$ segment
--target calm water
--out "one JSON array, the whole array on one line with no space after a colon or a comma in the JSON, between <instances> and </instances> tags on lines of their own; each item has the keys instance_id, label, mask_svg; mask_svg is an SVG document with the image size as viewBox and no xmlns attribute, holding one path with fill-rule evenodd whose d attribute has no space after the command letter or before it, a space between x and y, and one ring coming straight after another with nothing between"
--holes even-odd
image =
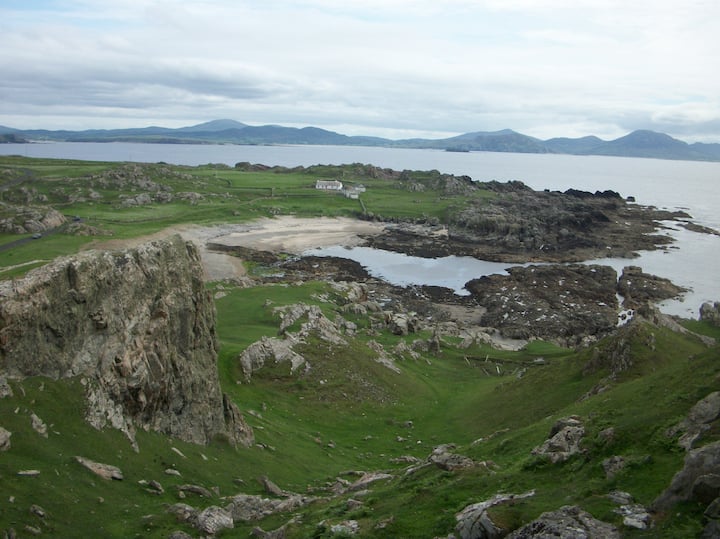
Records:
<instances>
[{"instance_id":1,"label":"calm water","mask_svg":"<svg viewBox=\"0 0 720 539\"><path fill-rule=\"evenodd\" d=\"M394 169L437 170L446 173L470 175L474 180L520 180L534 189L564 190L572 187L590 191L612 189L624 196L634 196L638 203L671 209L683 209L692 215L695 222L720 230L720 163L695 162L629 158L480 152L460 153L431 150L322 146L175 145L123 143L46 143L40 144L0 144L0 154L89 160L159 162L187 165L214 163L234 164L241 161L286 166L323 164L366 163ZM644 252L639 259L627 260L603 259L599 261L619 269L628 264L640 265L645 271L669 278L677 284L694 289L681 301L667 302L661 306L665 312L695 318L702 301L720 300L720 237L673 229L668 232L676 238L675 246L667 251ZM491 263L458 257L434 260L390 258L384 253L342 250L345 254L368 266L371 271L402 284L422 283L437 284L460 290L465 282L482 274L500 272L510 264L486 265Z\"/></svg>"}]
</instances>

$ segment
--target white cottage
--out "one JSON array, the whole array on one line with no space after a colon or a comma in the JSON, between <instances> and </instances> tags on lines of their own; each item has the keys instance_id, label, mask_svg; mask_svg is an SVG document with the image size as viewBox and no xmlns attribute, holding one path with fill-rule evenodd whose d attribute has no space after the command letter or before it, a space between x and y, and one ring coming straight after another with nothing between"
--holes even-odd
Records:
<instances>
[{"instance_id":1,"label":"white cottage","mask_svg":"<svg viewBox=\"0 0 720 539\"><path fill-rule=\"evenodd\" d=\"M339 191L343 190L343 183L337 180L317 180L316 183L315 188L320 190Z\"/></svg>"}]
</instances>

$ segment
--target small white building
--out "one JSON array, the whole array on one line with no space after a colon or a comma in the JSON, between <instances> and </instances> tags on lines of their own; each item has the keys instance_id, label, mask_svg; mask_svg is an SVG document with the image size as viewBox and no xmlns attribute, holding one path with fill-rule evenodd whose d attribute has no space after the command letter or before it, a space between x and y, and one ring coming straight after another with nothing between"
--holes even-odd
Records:
<instances>
[{"instance_id":1,"label":"small white building","mask_svg":"<svg viewBox=\"0 0 720 539\"><path fill-rule=\"evenodd\" d=\"M315 188L320 190L339 191L343 190L343 183L337 180L316 180Z\"/></svg>"}]
</instances>

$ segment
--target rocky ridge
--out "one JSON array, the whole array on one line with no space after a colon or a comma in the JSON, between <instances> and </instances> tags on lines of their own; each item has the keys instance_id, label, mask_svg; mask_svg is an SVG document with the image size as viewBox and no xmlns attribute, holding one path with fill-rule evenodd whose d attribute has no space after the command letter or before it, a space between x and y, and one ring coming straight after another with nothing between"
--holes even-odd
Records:
<instances>
[{"instance_id":1,"label":"rocky ridge","mask_svg":"<svg viewBox=\"0 0 720 539\"><path fill-rule=\"evenodd\" d=\"M79 377L85 387L87 400L87 420L98 429L108 425L122 430L134 445L136 428L155 430L193 443L206 444L215 436L223 435L234 444L249 445L253 439L252 431L234 404L222 395L215 364L217 351L214 304L202 281L202 271L197 249L177 236L165 241L146 243L132 250L113 252L88 252L64 258L32 271L23 279L0 282L0 368L8 377L47 376L53 378Z\"/></svg>"}]
</instances>

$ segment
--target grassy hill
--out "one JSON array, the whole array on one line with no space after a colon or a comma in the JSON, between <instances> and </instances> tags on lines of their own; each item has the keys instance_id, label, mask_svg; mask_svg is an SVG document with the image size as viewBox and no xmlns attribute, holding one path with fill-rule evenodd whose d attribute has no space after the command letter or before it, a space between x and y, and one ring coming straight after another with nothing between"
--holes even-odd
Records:
<instances>
[{"instance_id":1,"label":"grassy hill","mask_svg":"<svg viewBox=\"0 0 720 539\"><path fill-rule=\"evenodd\" d=\"M610 382L603 392L584 398L609 372L583 373L593 349L575 353L536 341L518 353L500 352L483 346L462 350L448 343L439 354L399 361L400 375L374 362L362 334L340 347L311 341L300 349L313 368L303 375L291 375L286 365L259 371L250 382L243 381L237 361L237 352L261 336L277 335L278 321L267 306L314 301L333 292L323 282L291 287L277 285L246 289L222 287L223 298L217 300L221 381L255 429L257 446L235 450L219 440L209 447L194 446L151 433L138 433L139 453L116 431L97 432L83 421L84 407L80 380L55 381L37 378L10 383L14 396L0 399L0 416L11 435L12 448L0 459L0 479L7 500L0 516L0 529L38 527L51 537L165 537L176 528L193 532L165 511L167 506L181 501L198 508L228 503L221 498L239 493L264 494L258 479L264 474L284 490L315 495L321 498L305 508L223 531L221 537L246 537L255 525L274 530L295 516L286 537L330 537L330 525L349 519L358 520L362 537L431 537L452 532L456 515L464 506L504 493L536 492L534 497L498 509L494 517L511 529L561 505L577 504L601 519L620 524L606 493L616 489L630 492L639 503L648 504L664 490L682 463L683 452L664 431L679 421L697 400L716 388L718 348L708 349L695 338L645 324L633 335L631 345L636 351L633 368ZM561 464L552 464L530 452L543 442L556 418L577 415L586 423L582 453ZM625 530L628 537L690 537L701 531L702 507L687 503L668 515L662 515L651 532ZM430 466L410 475L394 459L409 456L424 460L435 445L457 443L456 451L486 465L453 472ZM393 477L373 485L360 506L347 505L356 493L333 496L327 486L340 477L354 478L347 470L382 471ZM100 479L74 461L75 454L120 467L125 477L121 482ZM619 453L629 464L612 480L603 473L602 460ZM212 496L180 495L182 484L208 488ZM48 425L47 439L32 430L30 416L34 413ZM403 338L385 333L374 337L389 347ZM328 315L340 310L337 303L319 302ZM158 481L165 491L158 495L143 482ZM47 515L40 518L29 509L38 504ZM37 477L18 475L21 470L39 470ZM654 351L645 344L649 333L654 334ZM611 440L601 434L609 428L615 429ZM165 474L166 469L176 469L181 476ZM523 366L528 369L521 379L516 375ZM715 429L704 440L718 439ZM481 359L490 356L490 371ZM533 366L539 356L546 364Z\"/></svg>"},{"instance_id":2,"label":"grassy hill","mask_svg":"<svg viewBox=\"0 0 720 539\"><path fill-rule=\"evenodd\" d=\"M139 432L137 454L118 430L97 431L86 423L82 380L33 378L7 382L13 394L0 399L0 426L12 433L10 450L0 453L0 530L15 530L17 536L76 537L167 537L178 529L196 538L202 534L167 510L180 502L198 509L225 505L238 493L284 499L267 493L260 480L264 475L283 490L317 498L306 506L245 522L218 533L219 537L247 537L257 525L266 531L283 527L286 538L347 537L337 525L355 520L359 537L392 538L444 537L453 532L458 511L497 494L535 492L534 496L490 510L493 520L511 530L547 511L574 503L600 519L618 525L626 537L695 537L703 530L705 505L687 501L656 517L654 527L644 531L626 527L607 493L626 490L639 504L648 505L667 487L686 455L668 429L679 422L699 399L720 388L718 344L709 348L697 337L642 321L587 348L572 350L535 340L516 353L476 343L465 349L458 338L443 338L439 351L395 358L398 373L382 365L367 343L378 342L387 350L433 336L428 332L397 336L367 315L346 311L344 295L324 281L296 283L274 283L245 288L229 283L209 283L217 308L218 366L223 390L235 401L255 431L256 446L236 449L220 438L203 448L150 432ZM427 188L409 193L386 179L388 172L363 165L282 171L243 166L236 169L212 165L197 168L4 158L0 161L2 213L13 203L53 206L68 217L67 227L92 227L95 234L112 233L115 239L143 236L176 224L238 222L277 214L358 216L364 211L359 202L314 191L314 179L339 177L369 186L363 201L368 210L387 217L442 220L473 197L494 197L487 191L454 195L435 188L438 172L410 173L410 180ZM330 321L340 315L358 327L354 335L345 335L346 344L330 344L313 333L295 348L311 367L291 374L288 364L267 365L246 379L237 356L259 338L278 336L280 320L274 308L300 303L317 306ZM56 256L70 254L105 236L83 236L65 227L39 239L21 235L27 242L0 252L0 278L11 279ZM576 415L586 428L579 453L556 465L531 452L545 441L556 420ZM434 447L456 443L454 452L474 460L475 466L453 471L429 464L410 474L407 468L424 464ZM120 468L123 480L104 480L78 464L76 455ZM363 471L389 474L364 489L337 493L361 477ZM603 460L621 455L627 465L611 478L604 472ZM702 322L685 322L692 331L720 338L720 330ZM141 192L162 194L142 206L123 202ZM618 349L627 352L626 370L613 370L612 356ZM700 440L700 445L720 439L716 421ZM46 437L33 428L33 414L47 426ZM0 245L16 240L18 235L2 234ZM190 191L202 197L181 197Z\"/></svg>"}]
</instances>

